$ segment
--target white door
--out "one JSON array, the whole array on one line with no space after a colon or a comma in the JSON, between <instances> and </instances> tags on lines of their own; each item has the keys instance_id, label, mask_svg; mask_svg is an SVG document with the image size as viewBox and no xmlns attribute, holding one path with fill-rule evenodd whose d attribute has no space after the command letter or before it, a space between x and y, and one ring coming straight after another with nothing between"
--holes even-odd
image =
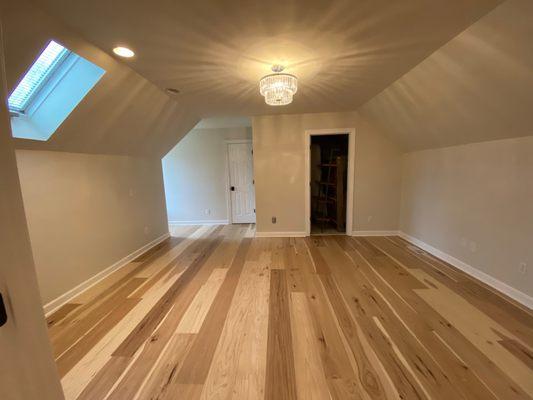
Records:
<instances>
[{"instance_id":1,"label":"white door","mask_svg":"<svg viewBox=\"0 0 533 400\"><path fill-rule=\"evenodd\" d=\"M255 223L256 219L255 214L255 196L253 176L253 165L252 142L244 142L242 143L228 143L228 150L229 178L232 223Z\"/></svg>"}]
</instances>

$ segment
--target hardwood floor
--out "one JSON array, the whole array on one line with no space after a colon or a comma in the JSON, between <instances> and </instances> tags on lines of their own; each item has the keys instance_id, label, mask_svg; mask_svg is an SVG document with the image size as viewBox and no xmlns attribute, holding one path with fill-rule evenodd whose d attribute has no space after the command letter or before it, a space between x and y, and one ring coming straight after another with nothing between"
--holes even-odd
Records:
<instances>
[{"instance_id":1,"label":"hardwood floor","mask_svg":"<svg viewBox=\"0 0 533 400\"><path fill-rule=\"evenodd\" d=\"M169 239L77 297L48 318L49 331L66 399L276 399L475 399L492 400L533 399L533 313L398 237L366 237L326 236L306 238L254 238L253 226L243 225L205 227L183 227Z\"/></svg>"}]
</instances>

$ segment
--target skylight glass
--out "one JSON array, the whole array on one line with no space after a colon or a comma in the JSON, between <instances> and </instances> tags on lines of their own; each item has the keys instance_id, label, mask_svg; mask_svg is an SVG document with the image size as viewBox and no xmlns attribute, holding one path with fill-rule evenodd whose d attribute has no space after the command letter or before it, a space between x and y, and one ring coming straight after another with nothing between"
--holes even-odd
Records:
<instances>
[{"instance_id":1,"label":"skylight glass","mask_svg":"<svg viewBox=\"0 0 533 400\"><path fill-rule=\"evenodd\" d=\"M32 98L39 90L55 69L66 57L71 52L54 41L51 41L32 66L10 96L8 100L9 110L19 112L24 112L26 108L29 104Z\"/></svg>"}]
</instances>

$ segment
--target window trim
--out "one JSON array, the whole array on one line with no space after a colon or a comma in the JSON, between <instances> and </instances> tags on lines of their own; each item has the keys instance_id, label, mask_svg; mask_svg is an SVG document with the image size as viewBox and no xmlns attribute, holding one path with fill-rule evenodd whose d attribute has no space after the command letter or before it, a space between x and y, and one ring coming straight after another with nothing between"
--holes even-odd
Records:
<instances>
[{"instance_id":1,"label":"window trim","mask_svg":"<svg viewBox=\"0 0 533 400\"><path fill-rule=\"evenodd\" d=\"M73 54L69 49L54 40L50 40L31 65L22 78L17 84L8 98L8 108L10 113L26 115L31 108L38 108L36 107L32 107L35 100L39 98L42 91L47 87L47 83L52 79L64 64L71 54ZM52 42L60 45L63 49L58 57L55 59L53 64L46 73L44 77L32 90L21 108L12 108L9 104L9 98L17 89L32 68Z\"/></svg>"}]
</instances>

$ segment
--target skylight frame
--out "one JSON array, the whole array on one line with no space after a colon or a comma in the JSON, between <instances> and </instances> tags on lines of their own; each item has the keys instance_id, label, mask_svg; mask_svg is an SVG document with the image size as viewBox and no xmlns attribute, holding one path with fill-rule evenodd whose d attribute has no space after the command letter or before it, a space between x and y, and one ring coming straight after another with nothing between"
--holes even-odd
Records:
<instances>
[{"instance_id":1,"label":"skylight frame","mask_svg":"<svg viewBox=\"0 0 533 400\"><path fill-rule=\"evenodd\" d=\"M8 107L10 112L25 114L25 113L53 75L57 71L72 52L68 49L53 40L51 40L37 58L13 91L8 98ZM36 72L35 70L39 68L39 63L44 61L47 55L46 53L53 50L50 46L59 47L61 48L50 63L45 68L37 78L33 80L31 74ZM13 96L23 96L21 101L16 98L12 100ZM25 83L29 88L23 88ZM17 91L22 92L20 95ZM28 91L25 95L24 91Z\"/></svg>"}]
</instances>

